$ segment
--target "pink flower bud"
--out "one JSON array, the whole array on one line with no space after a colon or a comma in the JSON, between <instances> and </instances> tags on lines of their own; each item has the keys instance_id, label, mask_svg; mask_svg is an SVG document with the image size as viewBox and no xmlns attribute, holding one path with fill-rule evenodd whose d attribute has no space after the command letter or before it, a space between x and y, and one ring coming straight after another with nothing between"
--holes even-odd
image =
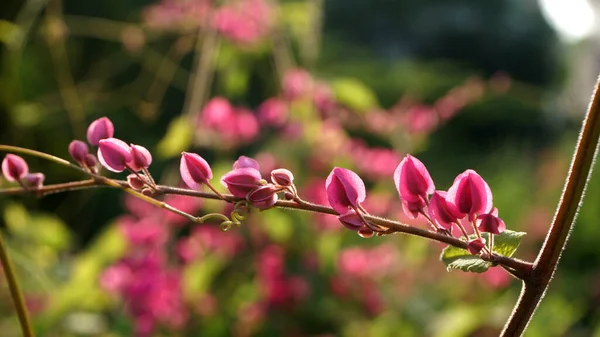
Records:
<instances>
[{"instance_id":1,"label":"pink flower bud","mask_svg":"<svg viewBox=\"0 0 600 337\"><path fill-rule=\"evenodd\" d=\"M12 182L21 180L24 176L28 174L29 170L28 166L26 162L22 157L12 154L7 154L3 161L1 166L2 170L2 173L7 181Z\"/></svg>"},{"instance_id":2,"label":"pink flower bud","mask_svg":"<svg viewBox=\"0 0 600 337\"><path fill-rule=\"evenodd\" d=\"M98 159L103 166L110 171L115 172L122 172L126 168L128 163L132 161L131 148L126 143L119 139L113 138L108 138L99 140Z\"/></svg>"},{"instance_id":3,"label":"pink flower bud","mask_svg":"<svg viewBox=\"0 0 600 337\"><path fill-rule=\"evenodd\" d=\"M201 186L213 177L212 171L207 161L197 154L184 152L183 151L180 163L180 172L182 179L189 188L194 189L200 189Z\"/></svg>"},{"instance_id":4,"label":"pink flower bud","mask_svg":"<svg viewBox=\"0 0 600 337\"><path fill-rule=\"evenodd\" d=\"M222 177L221 182L234 196L242 198L246 198L246 196L256 188L262 186L259 181L262 179L259 171L253 168L246 167L244 168L234 169L226 174Z\"/></svg>"},{"instance_id":5,"label":"pink flower bud","mask_svg":"<svg viewBox=\"0 0 600 337\"><path fill-rule=\"evenodd\" d=\"M148 167L152 162L152 157L149 151L145 147L137 145L131 144L131 150L132 160L129 164L132 169L137 172Z\"/></svg>"},{"instance_id":6,"label":"pink flower bud","mask_svg":"<svg viewBox=\"0 0 600 337\"><path fill-rule=\"evenodd\" d=\"M129 174L127 177L127 181L129 185L132 189L139 190L140 190L146 186L146 182L139 177L135 174Z\"/></svg>"},{"instance_id":7,"label":"pink flower bud","mask_svg":"<svg viewBox=\"0 0 600 337\"><path fill-rule=\"evenodd\" d=\"M497 216L498 213L497 208L494 208L491 213L487 214L480 214L477 218L479 221L479 225L478 227L480 231L495 234L497 235L505 231L506 227L504 221Z\"/></svg>"},{"instance_id":8,"label":"pink flower bud","mask_svg":"<svg viewBox=\"0 0 600 337\"><path fill-rule=\"evenodd\" d=\"M291 171L281 168L280 169L276 169L271 172L271 179L274 184L285 187L291 186L293 183L294 177Z\"/></svg>"},{"instance_id":9,"label":"pink flower bud","mask_svg":"<svg viewBox=\"0 0 600 337\"><path fill-rule=\"evenodd\" d=\"M366 192L364 183L358 175L352 171L344 168L335 167L331 172L326 181L326 191L329 202L333 209L340 214L344 214L348 212L349 208L355 208L366 199Z\"/></svg>"},{"instance_id":10,"label":"pink flower bud","mask_svg":"<svg viewBox=\"0 0 600 337\"><path fill-rule=\"evenodd\" d=\"M34 189L38 189L42 187L45 179L45 175L42 173L28 173L23 177L23 181L25 185L29 187Z\"/></svg>"},{"instance_id":11,"label":"pink flower bud","mask_svg":"<svg viewBox=\"0 0 600 337\"><path fill-rule=\"evenodd\" d=\"M84 158L84 162L85 166L91 169L95 172L97 171L96 168L98 161L96 157L92 154L87 154Z\"/></svg>"},{"instance_id":12,"label":"pink flower bud","mask_svg":"<svg viewBox=\"0 0 600 337\"><path fill-rule=\"evenodd\" d=\"M427 205L426 204L424 200L411 201L401 200L403 211L407 216L411 218L416 219Z\"/></svg>"},{"instance_id":13,"label":"pink flower bud","mask_svg":"<svg viewBox=\"0 0 600 337\"><path fill-rule=\"evenodd\" d=\"M99 141L103 139L112 138L114 134L114 127L112 122L106 117L102 117L92 122L89 126L87 132L87 136L88 142L92 145L97 146L99 145Z\"/></svg>"},{"instance_id":14,"label":"pink flower bud","mask_svg":"<svg viewBox=\"0 0 600 337\"><path fill-rule=\"evenodd\" d=\"M78 140L74 140L69 144L68 149L68 151L70 155L77 163L81 164L85 162L85 156L89 153L89 149L87 144L85 142Z\"/></svg>"},{"instance_id":15,"label":"pink flower bud","mask_svg":"<svg viewBox=\"0 0 600 337\"><path fill-rule=\"evenodd\" d=\"M443 191L435 191L432 196L430 201L429 208L429 214L432 219L438 226L447 230L450 230L453 224L457 222L459 218L462 218L462 214L458 211L454 205L446 201L446 197L447 193Z\"/></svg>"},{"instance_id":16,"label":"pink flower bud","mask_svg":"<svg viewBox=\"0 0 600 337\"><path fill-rule=\"evenodd\" d=\"M488 185L479 174L474 171L469 169L456 177L452 186L448 191L448 193L446 197L447 201L455 205L457 209L463 216L468 215L469 221L474 221L478 214L482 214L489 213L492 208L492 194Z\"/></svg>"},{"instance_id":17,"label":"pink flower bud","mask_svg":"<svg viewBox=\"0 0 600 337\"><path fill-rule=\"evenodd\" d=\"M365 226L360 217L354 210L349 210L348 212L339 216L338 215L338 220L347 228L354 231L358 231L359 230Z\"/></svg>"},{"instance_id":18,"label":"pink flower bud","mask_svg":"<svg viewBox=\"0 0 600 337\"><path fill-rule=\"evenodd\" d=\"M241 156L234 162L233 167L233 169L246 168L253 168L257 170L259 170L259 163L255 160L252 158L245 156Z\"/></svg>"},{"instance_id":19,"label":"pink flower bud","mask_svg":"<svg viewBox=\"0 0 600 337\"><path fill-rule=\"evenodd\" d=\"M288 108L287 103L283 100L279 98L270 98L262 103L257 109L258 113L258 118L261 123L267 125L278 127L282 126L286 122L288 115Z\"/></svg>"},{"instance_id":20,"label":"pink flower bud","mask_svg":"<svg viewBox=\"0 0 600 337\"><path fill-rule=\"evenodd\" d=\"M416 158L410 155L406 155L394 172L394 181L401 199L405 201L414 202L421 200L426 201L428 195L433 193L435 189L433 181L429 173L423 163Z\"/></svg>"},{"instance_id":21,"label":"pink flower bud","mask_svg":"<svg viewBox=\"0 0 600 337\"><path fill-rule=\"evenodd\" d=\"M248 193L246 199L255 207L261 209L266 209L273 206L278 200L277 189L272 185L264 185L253 190L252 192Z\"/></svg>"},{"instance_id":22,"label":"pink flower bud","mask_svg":"<svg viewBox=\"0 0 600 337\"><path fill-rule=\"evenodd\" d=\"M485 240L482 238L478 238L468 242L467 246L467 250L472 254L474 255L478 255L485 246Z\"/></svg>"}]
</instances>

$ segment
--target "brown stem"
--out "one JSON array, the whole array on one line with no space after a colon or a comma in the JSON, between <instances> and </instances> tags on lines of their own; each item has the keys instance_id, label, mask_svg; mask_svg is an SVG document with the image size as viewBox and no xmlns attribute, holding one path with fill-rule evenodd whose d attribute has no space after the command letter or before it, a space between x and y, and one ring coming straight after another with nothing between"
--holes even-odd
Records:
<instances>
[{"instance_id":1,"label":"brown stem","mask_svg":"<svg viewBox=\"0 0 600 337\"><path fill-rule=\"evenodd\" d=\"M600 77L597 83L583 124L582 129L560 201L554 219L544 243L534 263L532 272L529 279L525 282L519 299L501 335L505 337L512 336L519 336L523 333L547 289L558 264L560 256L566 245L569 233L574 223L579 206L583 197L586 185L591 173L600 135Z\"/></svg>"},{"instance_id":2,"label":"brown stem","mask_svg":"<svg viewBox=\"0 0 600 337\"><path fill-rule=\"evenodd\" d=\"M364 214L364 219L371 223L388 229L392 231L413 235L448 244L466 250L467 242L454 237L412 226L396 221L371 215ZM37 192L43 195L85 188L107 186L119 188L139 198L141 194L128 188L127 182L112 180L102 177L101 179L44 186ZM246 200L229 194L219 194L161 185L156 185L156 194L173 194L190 196L209 199L222 200L232 203ZM301 210L325 214L338 215L338 213L330 207L305 201L298 197L293 200L278 200L273 207ZM532 263L495 254L490 255L482 255L481 259L517 270L520 276L528 275L531 270ZM152 198L142 195L143 199L159 207L173 211L170 206ZM0 194L16 194L20 190L21 195L29 192L21 189L0 189Z\"/></svg>"},{"instance_id":3,"label":"brown stem","mask_svg":"<svg viewBox=\"0 0 600 337\"><path fill-rule=\"evenodd\" d=\"M15 272L7 253L6 245L1 234L0 235L0 259L8 284L10 292L18 317L22 331L24 337L32 337L34 336L25 302L17 280Z\"/></svg>"}]
</instances>

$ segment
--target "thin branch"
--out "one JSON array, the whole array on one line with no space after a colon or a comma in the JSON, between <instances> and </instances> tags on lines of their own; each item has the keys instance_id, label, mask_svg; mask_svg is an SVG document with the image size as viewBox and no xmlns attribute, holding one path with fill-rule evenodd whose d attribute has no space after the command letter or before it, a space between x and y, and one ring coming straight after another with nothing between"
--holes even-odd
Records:
<instances>
[{"instance_id":1,"label":"thin branch","mask_svg":"<svg viewBox=\"0 0 600 337\"><path fill-rule=\"evenodd\" d=\"M390 230L388 233L401 233L413 235L448 244L466 250L467 242L454 237L412 226L396 221L371 215L364 215L365 219L370 222ZM108 186L130 191L126 181L121 181L105 179L88 180L69 183L44 186L35 192L41 195L95 187ZM233 203L246 200L229 194L219 194L161 185L156 185L156 194L172 194L219 200ZM485 254L480 257L486 261L492 262L512 269L522 278L530 274L532 263L496 254ZM289 200L278 200L273 207L306 211L325 214L338 215L338 213L330 207L305 201ZM150 197L143 195L144 199L151 199L154 204L188 218L190 217L175 210L167 204ZM0 190L0 194L19 194L31 193L21 188Z\"/></svg>"},{"instance_id":2,"label":"thin branch","mask_svg":"<svg viewBox=\"0 0 600 337\"><path fill-rule=\"evenodd\" d=\"M187 93L184 105L183 112L187 118L191 121L201 108L205 99L209 92L214 73L212 65L214 58L214 53L219 49L219 40L217 32L213 29L207 29L203 35L199 30L196 45L196 50L193 70L189 79Z\"/></svg>"},{"instance_id":3,"label":"thin branch","mask_svg":"<svg viewBox=\"0 0 600 337\"><path fill-rule=\"evenodd\" d=\"M21 290L12 264L8 256L6 244L1 234L0 235L0 259L8 284L10 293L15 306L22 331L24 337L33 337L34 335L31 325L29 316Z\"/></svg>"},{"instance_id":4,"label":"thin branch","mask_svg":"<svg viewBox=\"0 0 600 337\"><path fill-rule=\"evenodd\" d=\"M583 124L582 129L563 192L554 219L544 243L534 264L530 281L526 282L518 302L505 326L501 336L520 336L526 328L549 285L553 275L557 267L560 256L566 245L569 233L574 224L578 208L581 204L585 189L591 173L600 135L600 77L597 83Z\"/></svg>"}]
</instances>

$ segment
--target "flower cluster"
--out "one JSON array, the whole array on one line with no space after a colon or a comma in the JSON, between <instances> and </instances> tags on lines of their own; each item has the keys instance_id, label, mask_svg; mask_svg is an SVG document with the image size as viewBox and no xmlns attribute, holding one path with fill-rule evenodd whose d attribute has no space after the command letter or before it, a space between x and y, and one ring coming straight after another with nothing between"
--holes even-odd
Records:
<instances>
[{"instance_id":1,"label":"flower cluster","mask_svg":"<svg viewBox=\"0 0 600 337\"><path fill-rule=\"evenodd\" d=\"M437 231L452 235L457 228L468 241L467 250L477 256L485 247L491 254L493 247L493 241L491 237L488 248L481 232L497 235L503 232L506 228L503 220L499 218L497 208L493 208L491 189L482 177L473 170L467 170L456 177L453 184L448 191L435 190L435 185L429 173L423 163L411 155L406 155L397 167L394 173L394 182L401 201L404 213L411 218L425 217ZM338 219L345 227L358 232L360 236L367 237L382 230L365 219L364 215L369 213L360 205L365 201L365 185L357 174L349 170L335 167L331 172L326 183L327 196L330 204L335 211L339 213ZM476 237L469 237L464 224L471 225Z\"/></svg>"},{"instance_id":2,"label":"flower cluster","mask_svg":"<svg viewBox=\"0 0 600 337\"><path fill-rule=\"evenodd\" d=\"M157 3L147 7L143 14L143 19L149 27L158 30L172 30L186 32L198 27L214 29L226 38L235 43L246 45L256 43L268 35L275 22L273 5L264 0L246 0L232 1L215 8L213 1L205 0L195 0L191 1L177 0L162 0Z\"/></svg>"},{"instance_id":3,"label":"flower cluster","mask_svg":"<svg viewBox=\"0 0 600 337\"><path fill-rule=\"evenodd\" d=\"M114 172L121 172L127 169L131 174L127 177L129 184L133 189L142 190L147 187L152 188L155 184L147 169L152 162L152 155L145 147L133 144L129 145L123 141L117 138L113 138L114 134L114 124L106 117L102 117L92 122L89 126L87 132L87 138L88 142L91 146L98 147L97 153L97 157L89 151L88 144L80 140L73 140L69 145L68 149L70 155L77 164L92 173L97 174L99 169L98 163L108 170Z\"/></svg>"},{"instance_id":4,"label":"flower cluster","mask_svg":"<svg viewBox=\"0 0 600 337\"><path fill-rule=\"evenodd\" d=\"M245 199L253 206L260 209L266 209L271 207L278 201L278 192L285 192L287 199L292 199L297 193L296 189L293 183L294 176L288 169L276 169L271 172L271 184L263 179L259 170L259 165L257 161L251 158L242 155L233 165L233 169L221 178L222 185L226 187L233 196ZM199 189L203 184L207 184L213 191L209 181L212 177L212 172L210 166L202 157L197 154L184 152L181 159L180 170L182 179L188 187L195 189Z\"/></svg>"},{"instance_id":5,"label":"flower cluster","mask_svg":"<svg viewBox=\"0 0 600 337\"><path fill-rule=\"evenodd\" d=\"M27 162L21 157L13 154L7 154L3 160L1 165L2 173L6 180L10 182L16 182L24 188L33 190L41 188L45 179L45 175L42 173L30 173Z\"/></svg>"}]
</instances>

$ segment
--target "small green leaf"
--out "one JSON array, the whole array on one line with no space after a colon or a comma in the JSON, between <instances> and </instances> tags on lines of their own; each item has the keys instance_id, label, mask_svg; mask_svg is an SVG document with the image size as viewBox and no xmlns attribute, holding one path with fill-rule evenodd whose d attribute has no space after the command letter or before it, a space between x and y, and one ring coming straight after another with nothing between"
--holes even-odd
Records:
<instances>
[{"instance_id":1,"label":"small green leaf","mask_svg":"<svg viewBox=\"0 0 600 337\"><path fill-rule=\"evenodd\" d=\"M365 112L378 106L378 102L376 97L372 90L363 83L356 79L352 78L343 78L332 81L331 85L337 100L341 103L358 112Z\"/></svg>"},{"instance_id":2,"label":"small green leaf","mask_svg":"<svg viewBox=\"0 0 600 337\"><path fill-rule=\"evenodd\" d=\"M448 271L455 269L471 272L482 273L486 271L493 263L485 261L478 256L472 255L466 250L452 246L448 246L443 251L440 257L441 261L445 263ZM511 257L518 247L522 238L526 233L507 230L506 231L494 237L494 252L504 256ZM483 233L482 235L486 240L489 240L489 233ZM475 235L471 235L471 239L475 239Z\"/></svg>"},{"instance_id":3,"label":"small green leaf","mask_svg":"<svg viewBox=\"0 0 600 337\"><path fill-rule=\"evenodd\" d=\"M526 234L525 232L519 232L507 230L502 233L494 237L494 252L507 257L511 257L517 249L522 239Z\"/></svg>"}]
</instances>

